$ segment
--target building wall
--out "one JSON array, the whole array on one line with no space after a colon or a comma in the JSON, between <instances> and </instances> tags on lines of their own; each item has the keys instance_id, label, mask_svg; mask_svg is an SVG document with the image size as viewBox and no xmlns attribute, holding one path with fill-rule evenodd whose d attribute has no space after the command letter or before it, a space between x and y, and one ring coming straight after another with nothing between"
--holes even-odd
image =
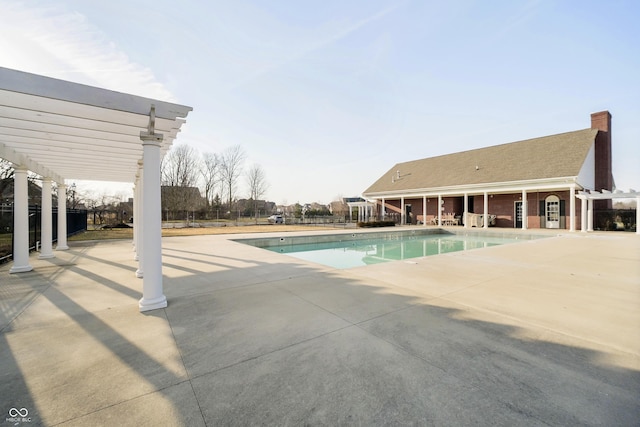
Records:
<instances>
[{"instance_id":1,"label":"building wall","mask_svg":"<svg viewBox=\"0 0 640 427\"><path fill-rule=\"evenodd\" d=\"M570 208L570 191L537 192L527 193L527 228L541 228L541 219L544 215L544 211L541 211L541 202L545 201L548 196L555 195L560 199L564 206L564 214L561 219L561 227L569 230L570 224L569 220ZM496 215L496 227L515 228L515 203L522 200L522 193L513 193L509 194L489 194L488 205L489 214ZM462 216L464 211L464 200L462 196L443 197L443 213L453 213L457 216ZM423 198L405 198L405 204L412 204L412 223L416 224L418 217L422 217ZM427 220L438 216L438 197L427 198ZM479 195L470 196L474 207L470 212L482 215L484 207L484 195ZM581 200L575 199L576 211L576 229L579 230L581 226ZM384 202L399 209L401 208L400 199L391 199ZM387 209L387 214L392 213L391 209Z\"/></svg>"},{"instance_id":2,"label":"building wall","mask_svg":"<svg viewBox=\"0 0 640 427\"><path fill-rule=\"evenodd\" d=\"M527 228L540 228L541 224L541 216L544 216L544 211L541 212L540 203L545 201L548 196L555 195L564 203L564 215L562 216L561 223L567 230L570 226L569 220L570 210L570 191L554 191L552 192L534 192L527 193ZM522 193L514 193L512 194L497 194L489 196L488 205L489 214L493 214L497 216L496 221L496 227L515 228L515 202L522 200ZM484 195L476 195L474 198L474 213L483 213L484 199ZM576 199L576 229L579 229L581 225L581 201Z\"/></svg>"}]
</instances>

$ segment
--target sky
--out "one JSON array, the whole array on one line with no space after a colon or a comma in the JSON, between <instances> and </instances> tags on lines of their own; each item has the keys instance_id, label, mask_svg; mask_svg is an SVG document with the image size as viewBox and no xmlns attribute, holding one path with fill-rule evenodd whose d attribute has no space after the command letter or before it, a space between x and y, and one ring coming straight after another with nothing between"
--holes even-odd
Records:
<instances>
[{"instance_id":1,"label":"sky","mask_svg":"<svg viewBox=\"0 0 640 427\"><path fill-rule=\"evenodd\" d=\"M618 1L477 1L381 0L265 1L129 0L92 1L80 0L0 0L0 66L186 105L194 107L174 144L188 144L200 152L220 153L237 144L247 153L246 170L256 163L264 169L269 188L264 198L279 204L330 202L341 197L356 197L396 163L570 131L590 128L590 113L606 110L612 113L613 173L618 189L640 188L640 24L640 1ZM107 184L108 191L130 191L131 185ZM240 197L248 197L247 185L240 185Z\"/></svg>"}]
</instances>

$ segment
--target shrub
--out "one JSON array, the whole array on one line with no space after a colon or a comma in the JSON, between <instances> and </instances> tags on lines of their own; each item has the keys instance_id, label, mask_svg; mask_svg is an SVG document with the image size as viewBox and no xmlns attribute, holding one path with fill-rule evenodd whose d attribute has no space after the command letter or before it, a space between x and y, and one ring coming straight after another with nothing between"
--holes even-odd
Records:
<instances>
[{"instance_id":1,"label":"shrub","mask_svg":"<svg viewBox=\"0 0 640 427\"><path fill-rule=\"evenodd\" d=\"M384 227L395 226L395 222L393 221L373 221L371 222L359 222L358 221L357 226L361 228L367 228Z\"/></svg>"}]
</instances>

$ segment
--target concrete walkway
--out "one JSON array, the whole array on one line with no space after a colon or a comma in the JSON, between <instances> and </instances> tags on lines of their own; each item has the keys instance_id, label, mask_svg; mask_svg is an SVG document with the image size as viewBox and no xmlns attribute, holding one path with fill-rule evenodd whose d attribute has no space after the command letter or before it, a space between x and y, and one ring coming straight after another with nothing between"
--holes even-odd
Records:
<instances>
[{"instance_id":1,"label":"concrete walkway","mask_svg":"<svg viewBox=\"0 0 640 427\"><path fill-rule=\"evenodd\" d=\"M552 238L340 271L230 241L234 236L175 237L163 239L164 285L169 307L144 314L138 312L142 282L136 278L131 242L76 243L50 260L29 259L35 271L9 275L9 264L0 267L0 426L16 424L9 413L28 410L29 426L163 425L488 425L495 426L570 425L639 426L640 415L640 236L620 233L570 234Z\"/></svg>"}]
</instances>

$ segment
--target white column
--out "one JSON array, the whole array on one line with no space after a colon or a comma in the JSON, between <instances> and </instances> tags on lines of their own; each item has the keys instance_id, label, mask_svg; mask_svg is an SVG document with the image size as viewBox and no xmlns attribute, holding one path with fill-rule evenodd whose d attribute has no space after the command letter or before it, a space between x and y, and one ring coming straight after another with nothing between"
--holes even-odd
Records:
<instances>
[{"instance_id":1,"label":"white column","mask_svg":"<svg viewBox=\"0 0 640 427\"><path fill-rule=\"evenodd\" d=\"M636 234L640 234L640 197L636 197Z\"/></svg>"},{"instance_id":2,"label":"white column","mask_svg":"<svg viewBox=\"0 0 640 427\"><path fill-rule=\"evenodd\" d=\"M143 199L144 189L144 166L142 161L138 161L138 172L139 176L138 185L138 221L136 221L135 227L138 228L136 248L136 256L138 260L138 268L135 273L137 278L143 278L144 274L144 239L143 237L145 228L143 218L145 208Z\"/></svg>"},{"instance_id":3,"label":"white column","mask_svg":"<svg viewBox=\"0 0 640 427\"><path fill-rule=\"evenodd\" d=\"M593 231L593 199L588 199L587 220L587 231Z\"/></svg>"},{"instance_id":4,"label":"white column","mask_svg":"<svg viewBox=\"0 0 640 427\"><path fill-rule=\"evenodd\" d=\"M427 200L426 196L423 196L423 226L426 226L427 224L427 219L426 221L427 213Z\"/></svg>"},{"instance_id":5,"label":"white column","mask_svg":"<svg viewBox=\"0 0 640 427\"><path fill-rule=\"evenodd\" d=\"M21 166L15 165L14 178L14 203L13 256L13 265L10 270L10 273L14 273L31 271L33 268L29 263L29 227L28 192L27 169Z\"/></svg>"},{"instance_id":6,"label":"white column","mask_svg":"<svg viewBox=\"0 0 640 427\"><path fill-rule=\"evenodd\" d=\"M569 219L570 223L570 232L575 232L576 228L575 223L576 212L575 195L575 186L572 185L570 188L570 207L569 205L570 217Z\"/></svg>"},{"instance_id":7,"label":"white column","mask_svg":"<svg viewBox=\"0 0 640 427\"><path fill-rule=\"evenodd\" d=\"M66 185L63 183L58 183L58 203L57 236L57 241L56 250L68 250L67 235L66 192Z\"/></svg>"},{"instance_id":8,"label":"white column","mask_svg":"<svg viewBox=\"0 0 640 427\"><path fill-rule=\"evenodd\" d=\"M581 202L581 232L586 232L587 230L587 199L582 197Z\"/></svg>"},{"instance_id":9,"label":"white column","mask_svg":"<svg viewBox=\"0 0 640 427\"><path fill-rule=\"evenodd\" d=\"M405 208L404 201L404 197L401 197L400 210L401 208L401 225L405 225L406 221L405 214L406 213Z\"/></svg>"},{"instance_id":10,"label":"white column","mask_svg":"<svg viewBox=\"0 0 640 427\"><path fill-rule=\"evenodd\" d=\"M41 249L39 257L41 259L53 258L54 256L52 249L52 179L45 177L42 183L41 204L42 202L41 223Z\"/></svg>"},{"instance_id":11,"label":"white column","mask_svg":"<svg viewBox=\"0 0 640 427\"><path fill-rule=\"evenodd\" d=\"M488 216L489 215L488 210L488 193L484 191L484 203L483 210L484 208L483 221L483 228L488 228L489 219Z\"/></svg>"},{"instance_id":12,"label":"white column","mask_svg":"<svg viewBox=\"0 0 640 427\"><path fill-rule=\"evenodd\" d=\"M467 218L468 210L468 194L466 193L464 193L464 210L463 214L464 228L468 228L469 227L468 222L469 222Z\"/></svg>"},{"instance_id":13,"label":"white column","mask_svg":"<svg viewBox=\"0 0 640 427\"><path fill-rule=\"evenodd\" d=\"M528 219L528 205L527 194L526 190L522 190L522 229L525 230L527 229L528 223L527 225Z\"/></svg>"},{"instance_id":14,"label":"white column","mask_svg":"<svg viewBox=\"0 0 640 427\"><path fill-rule=\"evenodd\" d=\"M151 135L140 135L143 142L143 160L144 164L143 183L143 195L144 225L142 237L143 245L143 251L142 255L144 271L143 284L143 296L139 303L140 312L167 307L167 299L163 293L161 231L160 153L160 143L162 136L151 133Z\"/></svg>"},{"instance_id":15,"label":"white column","mask_svg":"<svg viewBox=\"0 0 640 427\"><path fill-rule=\"evenodd\" d=\"M383 221L386 215L385 198L382 198L382 206L381 213L382 215L382 219Z\"/></svg>"},{"instance_id":16,"label":"white column","mask_svg":"<svg viewBox=\"0 0 640 427\"><path fill-rule=\"evenodd\" d=\"M437 215L438 221L437 220L438 226L442 226L442 204L443 206L442 196L440 195L438 195L437 211L438 217Z\"/></svg>"},{"instance_id":17,"label":"white column","mask_svg":"<svg viewBox=\"0 0 640 427\"><path fill-rule=\"evenodd\" d=\"M132 244L134 255L134 260L136 261L138 260L137 253L136 245L137 237L137 229L136 225L137 217L137 209L138 201L137 196L138 174L136 176L133 188L133 207L132 205L133 210L132 215L133 219L132 221L133 233L133 237Z\"/></svg>"}]
</instances>

